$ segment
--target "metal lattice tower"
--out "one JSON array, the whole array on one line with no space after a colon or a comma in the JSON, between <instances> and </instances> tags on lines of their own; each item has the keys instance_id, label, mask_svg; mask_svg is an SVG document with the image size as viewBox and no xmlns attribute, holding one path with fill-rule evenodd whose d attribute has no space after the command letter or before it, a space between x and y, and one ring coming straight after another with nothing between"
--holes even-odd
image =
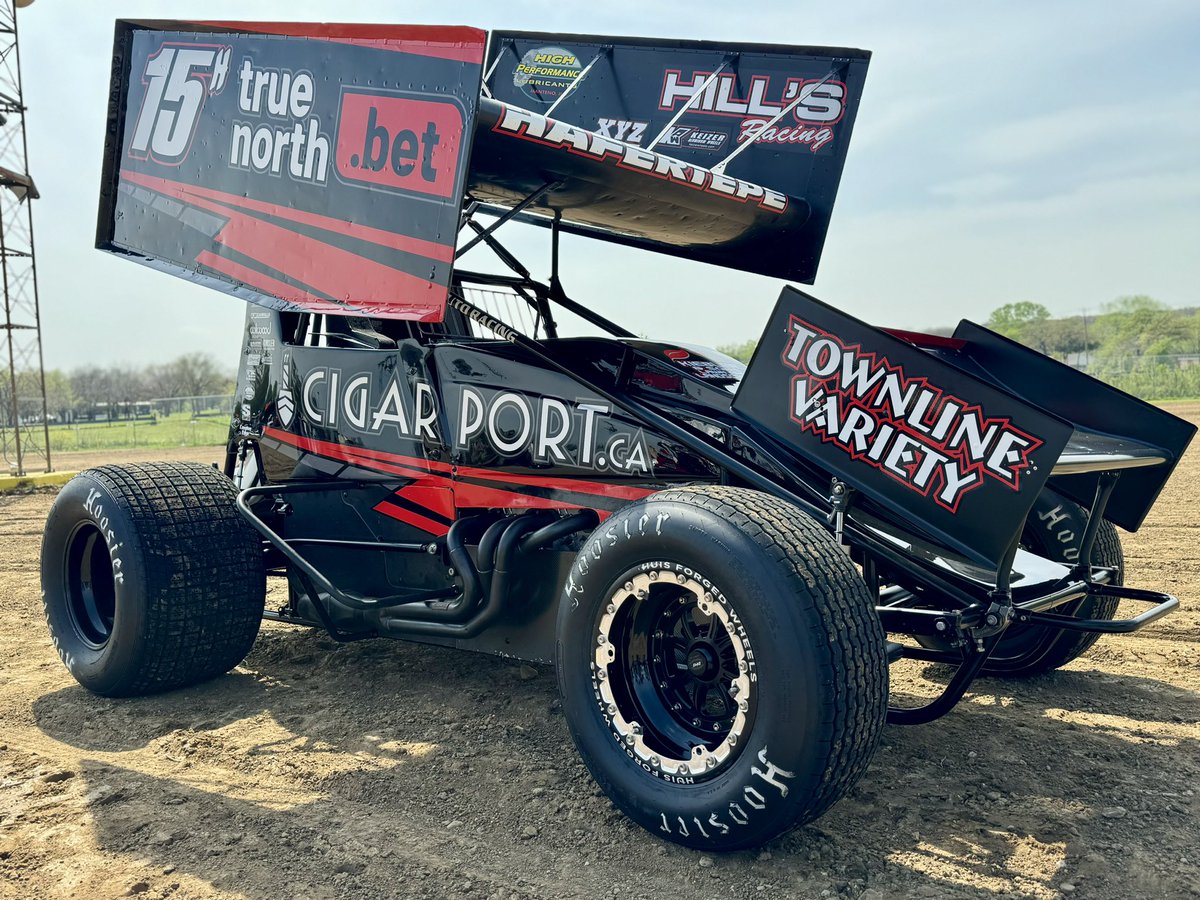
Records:
<instances>
[{"instance_id":1,"label":"metal lattice tower","mask_svg":"<svg viewBox=\"0 0 1200 900\"><path fill-rule=\"evenodd\" d=\"M27 0L0 0L0 272L4 306L3 333L5 369L0 377L0 472L51 471L51 463L31 206L39 194L29 173L27 139L19 56L16 6L28 6Z\"/></svg>"}]
</instances>

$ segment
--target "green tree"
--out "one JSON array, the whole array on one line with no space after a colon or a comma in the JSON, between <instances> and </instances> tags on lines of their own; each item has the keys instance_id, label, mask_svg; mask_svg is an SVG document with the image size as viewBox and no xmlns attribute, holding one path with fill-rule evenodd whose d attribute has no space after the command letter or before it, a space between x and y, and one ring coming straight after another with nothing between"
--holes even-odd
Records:
<instances>
[{"instance_id":1,"label":"green tree","mask_svg":"<svg viewBox=\"0 0 1200 900\"><path fill-rule=\"evenodd\" d=\"M1071 354L1081 353L1089 349L1093 349L1099 344L1090 332L1090 328L1085 328L1082 316L1074 316L1060 319L1051 319L1043 323L1039 329L1039 341L1045 347L1038 347L1045 353L1065 360Z\"/></svg>"},{"instance_id":2,"label":"green tree","mask_svg":"<svg viewBox=\"0 0 1200 900\"><path fill-rule=\"evenodd\" d=\"M727 344L717 347L718 351L733 357L744 363L748 363L757 345L757 339L752 339L744 342L732 344Z\"/></svg>"},{"instance_id":3,"label":"green tree","mask_svg":"<svg viewBox=\"0 0 1200 900\"><path fill-rule=\"evenodd\" d=\"M1163 303L1145 295L1123 296L1105 305L1094 326L1100 345L1098 355L1105 358L1155 356L1189 351L1194 343L1193 327L1189 320Z\"/></svg>"},{"instance_id":4,"label":"green tree","mask_svg":"<svg viewBox=\"0 0 1200 900\"><path fill-rule=\"evenodd\" d=\"M1048 352L1046 344L1044 326L1050 319L1050 313L1043 305L1029 301L1021 301L1003 305L992 312L986 324L992 330L1044 353Z\"/></svg>"}]
</instances>

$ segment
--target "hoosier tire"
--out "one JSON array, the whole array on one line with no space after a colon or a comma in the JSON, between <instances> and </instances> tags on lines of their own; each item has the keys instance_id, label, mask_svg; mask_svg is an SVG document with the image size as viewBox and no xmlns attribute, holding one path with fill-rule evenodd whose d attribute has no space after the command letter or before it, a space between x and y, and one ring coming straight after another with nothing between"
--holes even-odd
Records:
<instances>
[{"instance_id":1,"label":"hoosier tire","mask_svg":"<svg viewBox=\"0 0 1200 900\"><path fill-rule=\"evenodd\" d=\"M217 471L195 464L151 463L138 465L105 466L83 472L65 486L54 503L45 528L41 559L44 612L58 653L71 673L85 688L107 697L155 693L197 683L227 672L244 658L256 638L264 606L265 578L259 538L234 508L235 486Z\"/></svg>"},{"instance_id":2,"label":"hoosier tire","mask_svg":"<svg viewBox=\"0 0 1200 900\"><path fill-rule=\"evenodd\" d=\"M1097 633L1075 632L1030 625L1011 625L985 665L984 674L1008 677L1028 677L1060 668L1089 650L1101 636ZM1057 562L1073 564L1078 560L1078 548L1088 521L1087 510L1049 490L1044 490L1036 502L1022 536L1022 545L1037 554ZM1124 558L1119 534L1111 523L1103 520L1098 529L1092 555L1092 564L1116 568L1115 584L1123 584ZM1054 611L1061 614L1093 619L1114 619L1119 603L1116 598L1088 598Z\"/></svg>"},{"instance_id":3,"label":"hoosier tire","mask_svg":"<svg viewBox=\"0 0 1200 900\"><path fill-rule=\"evenodd\" d=\"M737 488L710 486L663 491L624 508L598 528L579 552L561 602L557 626L557 669L565 716L584 761L603 790L628 816L659 836L697 849L726 850L755 846L820 815L856 783L872 758L885 720L888 684L884 637L870 594L847 556L823 528L795 508L763 493Z\"/></svg>"}]
</instances>

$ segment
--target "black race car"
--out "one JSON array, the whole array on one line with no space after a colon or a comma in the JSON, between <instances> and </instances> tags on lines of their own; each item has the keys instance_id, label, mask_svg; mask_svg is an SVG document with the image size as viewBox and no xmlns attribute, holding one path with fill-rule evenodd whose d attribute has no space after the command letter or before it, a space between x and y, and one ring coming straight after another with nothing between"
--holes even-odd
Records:
<instances>
[{"instance_id":1,"label":"black race car","mask_svg":"<svg viewBox=\"0 0 1200 900\"><path fill-rule=\"evenodd\" d=\"M783 290L749 368L711 349L639 338L568 295L557 262L563 232L803 282L814 278L869 61L863 50L478 31L459 27L118 22L97 244L105 249L250 300L225 470L175 464L104 466L81 474L61 492L45 529L43 580L46 614L62 659L84 687L111 697L174 689L218 675L242 661L264 618L323 629L339 642L394 636L555 665L569 727L596 781L628 815L662 838L712 850L754 846L826 811L866 770L885 723L923 723L949 712L979 674L1022 676L1062 667L1105 633L1134 631L1177 606L1176 598L1124 586L1118 526L1137 529L1195 431L1189 424L966 321L949 338L875 329L789 286ZM905 657L957 667L934 701L914 709L888 705L888 664ZM540 281L499 239L513 219L547 228L550 276ZM288 602L264 611L265 577L286 578ZM491 254L491 272L460 265L465 253ZM1147 605L1135 619L1115 619L1121 599ZM655 289L645 302L689 305Z\"/></svg>"}]
</instances>

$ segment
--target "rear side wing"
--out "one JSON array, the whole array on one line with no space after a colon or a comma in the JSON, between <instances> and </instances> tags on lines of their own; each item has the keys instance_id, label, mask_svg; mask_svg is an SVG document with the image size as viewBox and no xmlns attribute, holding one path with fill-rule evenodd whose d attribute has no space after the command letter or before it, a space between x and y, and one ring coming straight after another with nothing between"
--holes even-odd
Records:
<instances>
[{"instance_id":1,"label":"rear side wing","mask_svg":"<svg viewBox=\"0 0 1200 900\"><path fill-rule=\"evenodd\" d=\"M443 317L453 260L486 39L483 30L456 27L118 21L116 30L97 246L271 308L437 321Z\"/></svg>"},{"instance_id":2,"label":"rear side wing","mask_svg":"<svg viewBox=\"0 0 1200 900\"><path fill-rule=\"evenodd\" d=\"M733 402L736 411L861 493L898 523L913 524L943 546L994 569L999 565L1049 478L1085 505L1091 505L1101 473L1121 471L1104 516L1129 530L1138 528L1195 431L1192 425L968 322L950 339L881 332L792 288L785 288Z\"/></svg>"}]
</instances>

